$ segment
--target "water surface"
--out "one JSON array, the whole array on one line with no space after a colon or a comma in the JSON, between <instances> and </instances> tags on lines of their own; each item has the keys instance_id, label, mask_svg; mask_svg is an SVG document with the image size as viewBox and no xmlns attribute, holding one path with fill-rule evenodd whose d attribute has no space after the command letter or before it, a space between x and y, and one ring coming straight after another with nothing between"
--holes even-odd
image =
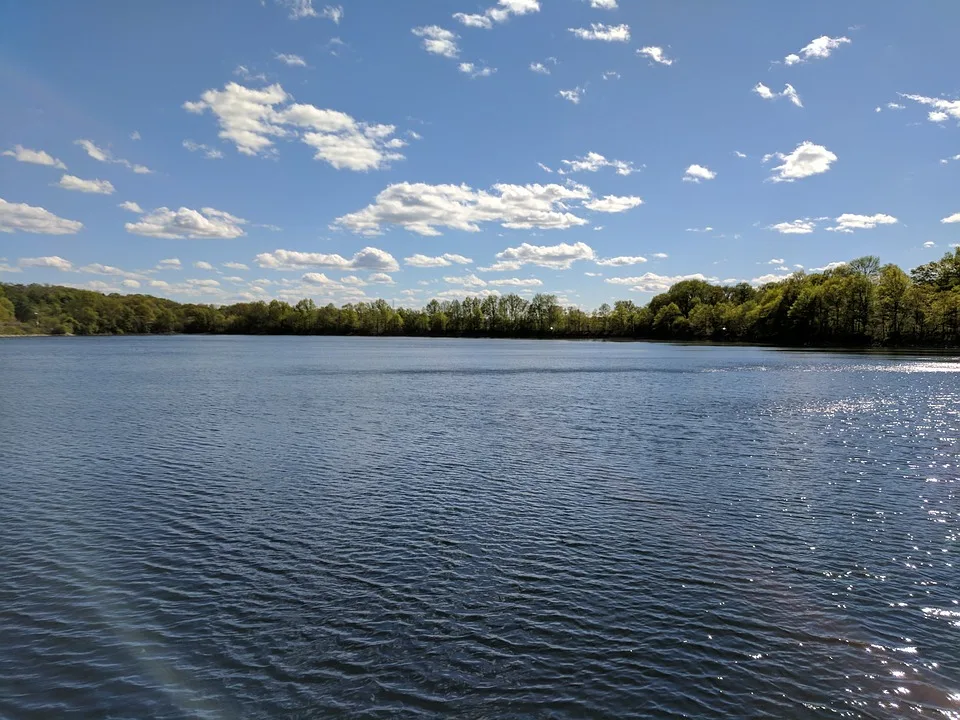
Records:
<instances>
[{"instance_id":1,"label":"water surface","mask_svg":"<svg viewBox=\"0 0 960 720\"><path fill-rule=\"evenodd\" d=\"M960 503L960 359L641 344L342 338L146 337L0 340L0 717L222 718L299 717L619 718L960 717L960 571L956 566Z\"/></svg>"}]
</instances>

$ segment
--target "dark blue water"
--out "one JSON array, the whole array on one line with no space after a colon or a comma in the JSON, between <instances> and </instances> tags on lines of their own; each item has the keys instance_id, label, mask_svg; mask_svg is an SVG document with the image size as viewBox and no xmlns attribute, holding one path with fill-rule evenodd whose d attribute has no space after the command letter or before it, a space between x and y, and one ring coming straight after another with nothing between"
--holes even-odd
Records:
<instances>
[{"instance_id":1,"label":"dark blue water","mask_svg":"<svg viewBox=\"0 0 960 720\"><path fill-rule=\"evenodd\" d=\"M649 718L960 718L960 469L960 363L957 358L921 358L659 345L465 340L161 337L156 338L0 339L0 718L264 718L268 717Z\"/></svg>"}]
</instances>

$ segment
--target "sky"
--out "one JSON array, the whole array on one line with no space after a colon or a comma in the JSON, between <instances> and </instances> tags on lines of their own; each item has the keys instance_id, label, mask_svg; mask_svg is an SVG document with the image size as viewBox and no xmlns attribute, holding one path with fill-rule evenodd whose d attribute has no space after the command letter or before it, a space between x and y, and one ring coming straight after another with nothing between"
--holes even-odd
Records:
<instances>
[{"instance_id":1,"label":"sky","mask_svg":"<svg viewBox=\"0 0 960 720\"><path fill-rule=\"evenodd\" d=\"M733 0L373 0L95 1L84 3L0 1L0 282L48 283L217 304L275 298L340 304L381 298L409 307L469 295L554 293L564 303L590 308L622 298L644 303L682 278L761 284L870 253L908 269L935 259L960 241L960 100L960 3L950 0L909 3L819 0L792 3Z\"/></svg>"}]
</instances>

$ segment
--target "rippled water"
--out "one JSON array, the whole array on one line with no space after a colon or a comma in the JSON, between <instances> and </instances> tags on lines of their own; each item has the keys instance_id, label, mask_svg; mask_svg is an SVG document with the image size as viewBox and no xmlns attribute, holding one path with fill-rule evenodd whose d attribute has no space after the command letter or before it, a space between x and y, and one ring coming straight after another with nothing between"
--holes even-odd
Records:
<instances>
[{"instance_id":1,"label":"rippled water","mask_svg":"<svg viewBox=\"0 0 960 720\"><path fill-rule=\"evenodd\" d=\"M700 718L960 717L960 571L956 565L960 519L960 364L959 360L658 345L464 340L158 337L154 338L0 340L0 717L223 718L243 717Z\"/></svg>"}]
</instances>

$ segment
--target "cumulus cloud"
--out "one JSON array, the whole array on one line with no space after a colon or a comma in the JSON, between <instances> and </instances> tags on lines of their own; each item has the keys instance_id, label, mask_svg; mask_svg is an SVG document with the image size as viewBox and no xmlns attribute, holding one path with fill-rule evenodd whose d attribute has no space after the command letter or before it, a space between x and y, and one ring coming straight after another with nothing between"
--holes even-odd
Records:
<instances>
[{"instance_id":1,"label":"cumulus cloud","mask_svg":"<svg viewBox=\"0 0 960 720\"><path fill-rule=\"evenodd\" d=\"M836 155L823 146L815 144L809 141L805 141L800 144L789 154L784 154L780 152L764 155L763 162L767 162L774 157L781 160L782 164L772 169L773 175L770 180L774 182L791 182L814 175L827 172L832 164L838 159Z\"/></svg>"},{"instance_id":2,"label":"cumulus cloud","mask_svg":"<svg viewBox=\"0 0 960 720\"><path fill-rule=\"evenodd\" d=\"M844 44L848 44L852 42L848 37L837 37L835 38L824 35L813 40L796 53L787 55L784 59L784 64L791 65L806 62L812 59L824 59L830 56L834 50Z\"/></svg>"},{"instance_id":3,"label":"cumulus cloud","mask_svg":"<svg viewBox=\"0 0 960 720\"><path fill-rule=\"evenodd\" d=\"M446 253L440 256L429 256L421 254L417 254L404 258L404 264L409 266L422 268L443 267L447 267L453 264L469 264L473 263L473 259L457 254Z\"/></svg>"},{"instance_id":4,"label":"cumulus cloud","mask_svg":"<svg viewBox=\"0 0 960 720\"><path fill-rule=\"evenodd\" d=\"M562 89L558 92L558 96L574 104L580 104L583 94L585 94L586 89L579 86L572 89Z\"/></svg>"},{"instance_id":5,"label":"cumulus cloud","mask_svg":"<svg viewBox=\"0 0 960 720\"><path fill-rule=\"evenodd\" d=\"M524 15L540 11L539 0L499 0L497 5L489 8L481 14L471 14L459 12L454 14L453 18L467 27L490 29L497 23L504 23L513 15Z\"/></svg>"},{"instance_id":6,"label":"cumulus cloud","mask_svg":"<svg viewBox=\"0 0 960 720\"><path fill-rule=\"evenodd\" d=\"M530 287L542 286L543 282L537 278L506 278L504 279L500 279L488 281L487 284L491 286Z\"/></svg>"},{"instance_id":7,"label":"cumulus cloud","mask_svg":"<svg viewBox=\"0 0 960 720\"><path fill-rule=\"evenodd\" d=\"M61 218L41 207L28 205L24 203L12 203L0 198L0 232L5 233L25 232L37 234L60 235L77 233L84 226L81 222Z\"/></svg>"},{"instance_id":8,"label":"cumulus cloud","mask_svg":"<svg viewBox=\"0 0 960 720\"><path fill-rule=\"evenodd\" d=\"M745 153L735 150L734 153L735 156L742 159L748 157Z\"/></svg>"},{"instance_id":9,"label":"cumulus cloud","mask_svg":"<svg viewBox=\"0 0 960 720\"><path fill-rule=\"evenodd\" d=\"M435 293L432 297L439 300L452 300L457 299L461 300L470 297L484 298L485 297L498 297L502 294L497 290L483 289L479 290L466 288L458 288Z\"/></svg>"},{"instance_id":10,"label":"cumulus cloud","mask_svg":"<svg viewBox=\"0 0 960 720\"><path fill-rule=\"evenodd\" d=\"M637 171L632 162L617 160L609 160L601 154L590 151L583 157L570 160L561 160L562 164L566 166L566 172L578 172L582 171L591 172L596 172L601 169L607 167L614 168L618 175L627 176Z\"/></svg>"},{"instance_id":11,"label":"cumulus cloud","mask_svg":"<svg viewBox=\"0 0 960 720\"><path fill-rule=\"evenodd\" d=\"M80 178L69 174L64 174L61 178L57 185L63 189L87 193L102 194L112 194L115 190L114 186L108 180L93 179L89 180Z\"/></svg>"},{"instance_id":12,"label":"cumulus cloud","mask_svg":"<svg viewBox=\"0 0 960 720\"><path fill-rule=\"evenodd\" d=\"M182 146L190 152L203 152L205 159L222 159L224 156L222 152L205 144L195 142L189 139L183 141Z\"/></svg>"},{"instance_id":13,"label":"cumulus cloud","mask_svg":"<svg viewBox=\"0 0 960 720\"><path fill-rule=\"evenodd\" d=\"M78 139L74 144L81 146L91 158L97 161L107 163L119 164L131 170L137 174L151 174L152 170L142 165L132 163L125 159L113 157L111 151L99 147L91 141L87 139Z\"/></svg>"},{"instance_id":14,"label":"cumulus cloud","mask_svg":"<svg viewBox=\"0 0 960 720\"><path fill-rule=\"evenodd\" d=\"M293 270L311 268L328 268L342 270L365 270L383 272L393 272L399 269L399 265L394 257L388 252L372 247L366 247L348 259L338 254L330 254L292 251L280 249L267 253L258 254L254 259L261 268L280 270Z\"/></svg>"},{"instance_id":15,"label":"cumulus cloud","mask_svg":"<svg viewBox=\"0 0 960 720\"><path fill-rule=\"evenodd\" d=\"M300 56L295 54L277 53L275 59L291 67L307 67L306 61Z\"/></svg>"},{"instance_id":16,"label":"cumulus cloud","mask_svg":"<svg viewBox=\"0 0 960 720\"><path fill-rule=\"evenodd\" d=\"M686 228L685 230L686 232L703 233L710 232L715 229L711 226L706 226L702 228Z\"/></svg>"},{"instance_id":17,"label":"cumulus cloud","mask_svg":"<svg viewBox=\"0 0 960 720\"><path fill-rule=\"evenodd\" d=\"M793 274L790 271L782 274L776 274L770 273L751 279L750 284L757 286L761 286L770 283L779 282L788 278Z\"/></svg>"},{"instance_id":18,"label":"cumulus cloud","mask_svg":"<svg viewBox=\"0 0 960 720\"><path fill-rule=\"evenodd\" d=\"M182 265L181 261L177 258L161 259L156 267L157 270L177 270L181 269Z\"/></svg>"},{"instance_id":19,"label":"cumulus cloud","mask_svg":"<svg viewBox=\"0 0 960 720\"><path fill-rule=\"evenodd\" d=\"M773 91L761 82L758 82L756 86L751 90L765 100L775 100L782 97L787 98L793 104L798 107L803 107L802 101L794 87L788 83L784 85L784 90L779 93Z\"/></svg>"},{"instance_id":20,"label":"cumulus cloud","mask_svg":"<svg viewBox=\"0 0 960 720\"><path fill-rule=\"evenodd\" d=\"M411 32L422 39L422 46L427 52L449 58L457 58L460 52L457 42L459 36L451 31L435 25L413 28Z\"/></svg>"},{"instance_id":21,"label":"cumulus cloud","mask_svg":"<svg viewBox=\"0 0 960 720\"><path fill-rule=\"evenodd\" d=\"M829 231L848 233L863 229L872 229L879 225L897 224L898 219L890 215L885 214L863 215L845 213L835 219L837 226L825 228Z\"/></svg>"},{"instance_id":22,"label":"cumulus cloud","mask_svg":"<svg viewBox=\"0 0 960 720\"><path fill-rule=\"evenodd\" d=\"M137 202L129 201L124 201L117 206L123 209L137 214L141 214L144 212Z\"/></svg>"},{"instance_id":23,"label":"cumulus cloud","mask_svg":"<svg viewBox=\"0 0 960 720\"><path fill-rule=\"evenodd\" d=\"M530 62L529 68L531 71L539 74L543 74L547 75L551 74L551 70L543 63L539 62Z\"/></svg>"},{"instance_id":24,"label":"cumulus cloud","mask_svg":"<svg viewBox=\"0 0 960 720\"><path fill-rule=\"evenodd\" d=\"M197 269L213 271L215 269L213 265L207 262L203 261L198 261L193 263L193 267Z\"/></svg>"},{"instance_id":25,"label":"cumulus cloud","mask_svg":"<svg viewBox=\"0 0 960 720\"><path fill-rule=\"evenodd\" d=\"M48 268L66 272L73 271L73 265L70 261L58 256L47 256L45 257L21 258L17 264L21 267Z\"/></svg>"},{"instance_id":26,"label":"cumulus cloud","mask_svg":"<svg viewBox=\"0 0 960 720\"><path fill-rule=\"evenodd\" d=\"M596 40L608 42L629 42L631 36L629 25L625 24L615 25L608 25L601 23L591 23L590 28L568 28L569 32L573 33L576 37L587 40Z\"/></svg>"},{"instance_id":27,"label":"cumulus cloud","mask_svg":"<svg viewBox=\"0 0 960 720\"><path fill-rule=\"evenodd\" d=\"M237 270L241 270L245 271L250 269L246 264L237 262L232 262L222 262L222 266L230 269Z\"/></svg>"},{"instance_id":28,"label":"cumulus cloud","mask_svg":"<svg viewBox=\"0 0 960 720\"><path fill-rule=\"evenodd\" d=\"M491 191L475 190L466 185L434 185L404 182L389 186L378 195L374 202L363 209L337 218L334 225L359 234L370 235L381 234L383 225L397 225L423 236L439 236L441 227L470 232L479 232L481 223L496 222L507 228L532 229L562 229L584 225L588 222L569 211L568 203L592 199L592 190L582 185L535 184L523 185L496 184Z\"/></svg>"},{"instance_id":29,"label":"cumulus cloud","mask_svg":"<svg viewBox=\"0 0 960 720\"><path fill-rule=\"evenodd\" d=\"M466 287L484 287L489 283L474 274L470 274L463 276L444 276L443 278L444 282L453 285L460 285Z\"/></svg>"},{"instance_id":30,"label":"cumulus cloud","mask_svg":"<svg viewBox=\"0 0 960 720\"><path fill-rule=\"evenodd\" d=\"M269 154L275 150L273 138L296 138L314 150L314 159L324 161L337 169L364 171L387 167L391 161L403 159L403 155L395 151L406 143L395 136L396 126L362 122L343 112L318 108L310 104L288 103L292 99L278 83L259 89L252 89L230 82L221 90L206 90L199 101L183 103L188 112L199 114L209 111L215 116L221 129L219 137L232 142L240 153L252 156Z\"/></svg>"},{"instance_id":31,"label":"cumulus cloud","mask_svg":"<svg viewBox=\"0 0 960 720\"><path fill-rule=\"evenodd\" d=\"M960 100L949 100L942 98L936 98L915 94L900 94L900 96L926 106L935 108L928 113L928 119L932 122L943 122L950 118L960 121Z\"/></svg>"},{"instance_id":32,"label":"cumulus cloud","mask_svg":"<svg viewBox=\"0 0 960 720\"><path fill-rule=\"evenodd\" d=\"M380 284L394 284L393 278L387 273L380 272L378 273L374 273L368 276L367 280L371 283Z\"/></svg>"},{"instance_id":33,"label":"cumulus cloud","mask_svg":"<svg viewBox=\"0 0 960 720\"><path fill-rule=\"evenodd\" d=\"M691 164L686 170L682 179L685 182L699 183L702 181L715 179L717 173L704 166L697 164Z\"/></svg>"},{"instance_id":34,"label":"cumulus cloud","mask_svg":"<svg viewBox=\"0 0 960 720\"><path fill-rule=\"evenodd\" d=\"M246 234L242 227L247 221L225 212L210 208L203 208L198 210L182 207L177 210L161 207L141 217L140 222L124 224L127 232L150 237L172 239L232 239Z\"/></svg>"},{"instance_id":35,"label":"cumulus cloud","mask_svg":"<svg viewBox=\"0 0 960 720\"><path fill-rule=\"evenodd\" d=\"M607 213L616 213L623 212L638 206L643 202L641 198L636 196L620 196L607 195L601 198L594 198L583 203L584 207L590 210Z\"/></svg>"},{"instance_id":36,"label":"cumulus cloud","mask_svg":"<svg viewBox=\"0 0 960 720\"><path fill-rule=\"evenodd\" d=\"M653 257L657 259L665 259L669 257L667 253L657 252L658 253L653 253L652 256Z\"/></svg>"},{"instance_id":37,"label":"cumulus cloud","mask_svg":"<svg viewBox=\"0 0 960 720\"><path fill-rule=\"evenodd\" d=\"M944 224L960 223L960 212L958 212L946 217L942 218L940 222Z\"/></svg>"},{"instance_id":38,"label":"cumulus cloud","mask_svg":"<svg viewBox=\"0 0 960 720\"><path fill-rule=\"evenodd\" d=\"M144 280L147 278L141 273L130 272L117 267L96 263L92 263L78 268L76 272L91 274L120 277L135 280Z\"/></svg>"},{"instance_id":39,"label":"cumulus cloud","mask_svg":"<svg viewBox=\"0 0 960 720\"><path fill-rule=\"evenodd\" d=\"M468 75L472 78L483 77L488 77L496 72L496 68L492 68L485 66L478 66L470 62L463 62L459 64L458 68L460 72Z\"/></svg>"},{"instance_id":40,"label":"cumulus cloud","mask_svg":"<svg viewBox=\"0 0 960 720\"><path fill-rule=\"evenodd\" d=\"M595 9L601 9L614 10L618 8L618 4L617 0L589 0L591 7Z\"/></svg>"},{"instance_id":41,"label":"cumulus cloud","mask_svg":"<svg viewBox=\"0 0 960 720\"><path fill-rule=\"evenodd\" d=\"M338 25L341 21L344 14L344 10L342 6L339 5L335 6L325 6L321 13L321 17L328 19Z\"/></svg>"},{"instance_id":42,"label":"cumulus cloud","mask_svg":"<svg viewBox=\"0 0 960 720\"><path fill-rule=\"evenodd\" d=\"M502 269L516 269L525 264L530 264L538 266L561 270L569 269L574 262L582 260L596 260L594 249L582 242L572 244L562 243L551 246L537 246L525 243L513 248L508 248L496 255L496 259L507 264Z\"/></svg>"},{"instance_id":43,"label":"cumulus cloud","mask_svg":"<svg viewBox=\"0 0 960 720\"><path fill-rule=\"evenodd\" d=\"M936 243L932 241L928 241L923 243L923 248L928 249L936 247Z\"/></svg>"},{"instance_id":44,"label":"cumulus cloud","mask_svg":"<svg viewBox=\"0 0 960 720\"><path fill-rule=\"evenodd\" d=\"M700 273L688 275L667 276L649 272L640 276L630 277L616 277L604 279L606 283L620 285L631 286L631 290L639 292L652 293L664 292L676 283L686 280L701 280L711 282L716 282L717 278L709 278Z\"/></svg>"},{"instance_id":45,"label":"cumulus cloud","mask_svg":"<svg viewBox=\"0 0 960 720\"><path fill-rule=\"evenodd\" d=\"M11 150L4 151L1 155L12 157L17 161L27 163L49 166L66 171L67 166L61 161L42 150L34 150L26 148L18 144Z\"/></svg>"},{"instance_id":46,"label":"cumulus cloud","mask_svg":"<svg viewBox=\"0 0 960 720\"><path fill-rule=\"evenodd\" d=\"M596 260L596 264L602 266L609 266L618 267L639 264L647 262L647 258L640 256L620 256L609 258Z\"/></svg>"},{"instance_id":47,"label":"cumulus cloud","mask_svg":"<svg viewBox=\"0 0 960 720\"><path fill-rule=\"evenodd\" d=\"M649 58L652 62L667 66L673 65L674 60L666 56L662 48L655 46L647 46L637 50L637 54Z\"/></svg>"},{"instance_id":48,"label":"cumulus cloud","mask_svg":"<svg viewBox=\"0 0 960 720\"><path fill-rule=\"evenodd\" d=\"M784 234L809 234L813 232L816 226L813 221L805 219L798 219L793 221L785 221L768 226L766 229L775 231Z\"/></svg>"}]
</instances>

